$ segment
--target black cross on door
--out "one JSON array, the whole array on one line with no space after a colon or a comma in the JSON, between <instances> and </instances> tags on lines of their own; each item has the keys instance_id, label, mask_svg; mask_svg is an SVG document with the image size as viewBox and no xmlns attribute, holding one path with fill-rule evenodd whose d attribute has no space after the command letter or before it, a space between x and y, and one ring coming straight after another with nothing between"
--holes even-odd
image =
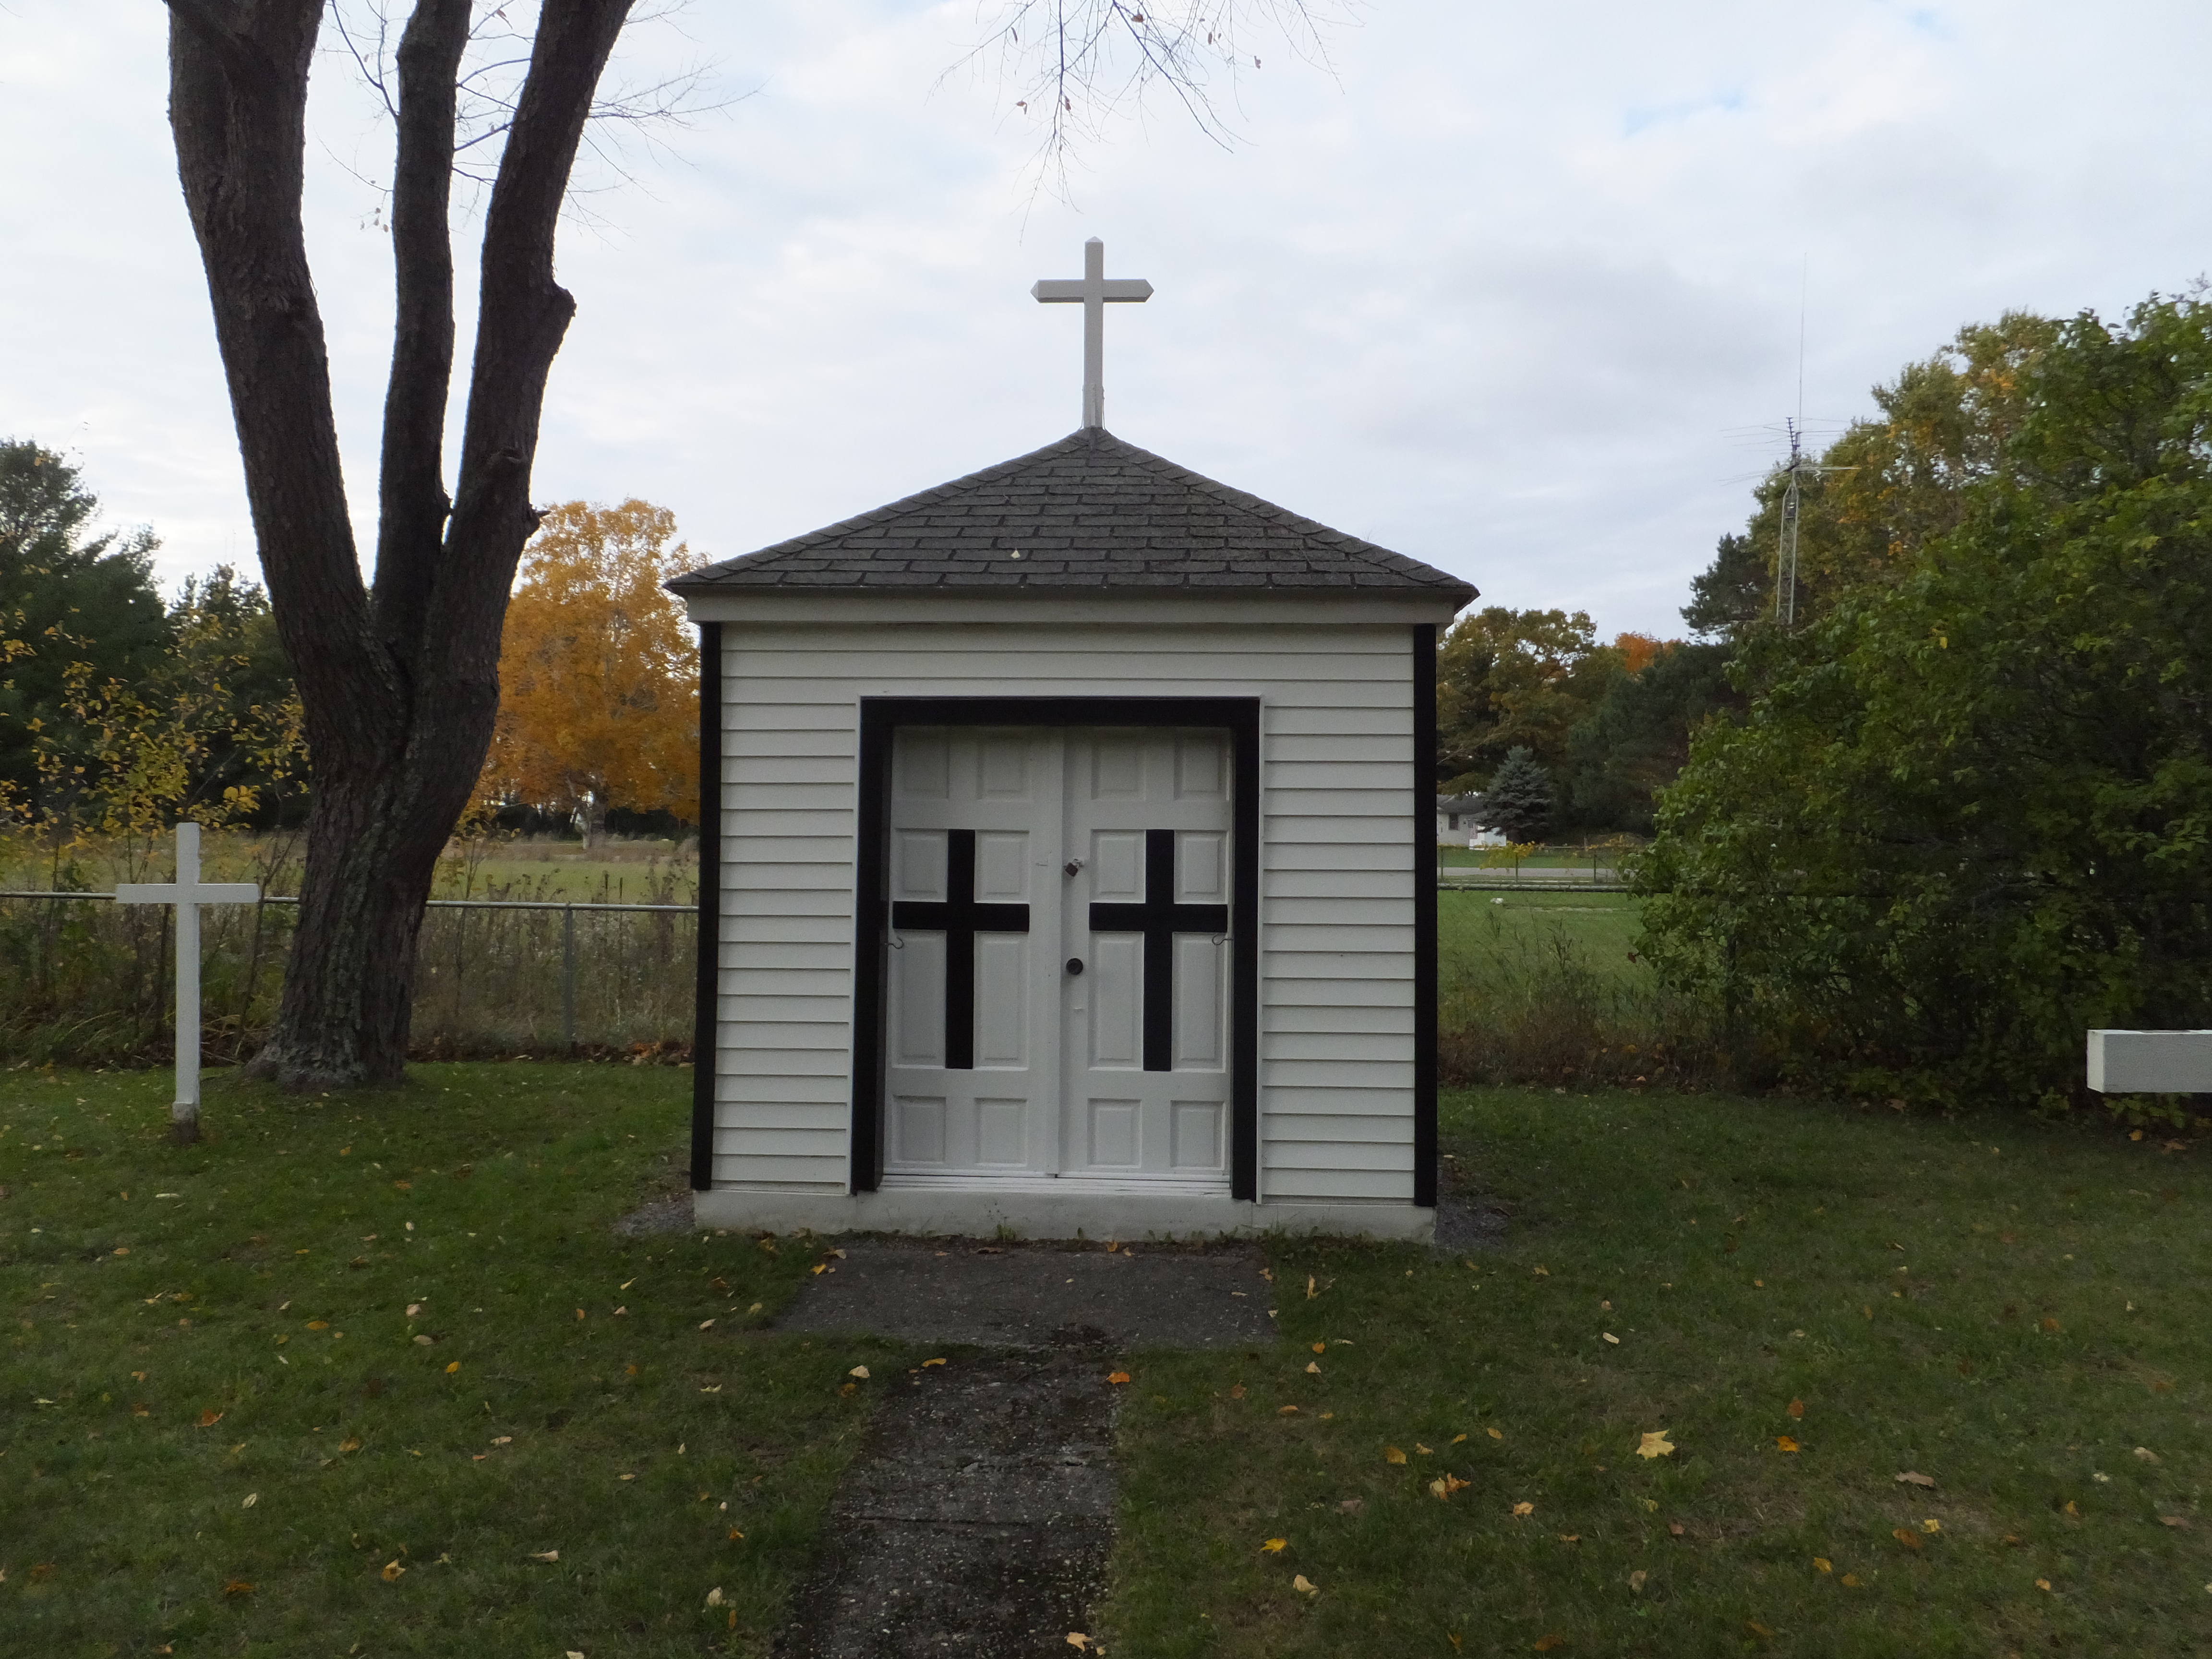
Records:
<instances>
[{"instance_id":1,"label":"black cross on door","mask_svg":"<svg viewBox=\"0 0 2212 1659\"><path fill-rule=\"evenodd\" d=\"M1094 933L1139 933L1143 936L1143 1070L1164 1073L1172 1069L1173 997L1173 937L1178 933L1225 934L1229 927L1227 905L1175 902L1176 834L1169 829L1146 831L1145 900L1141 902L1092 902L1090 907L1090 929Z\"/></svg>"},{"instance_id":2,"label":"black cross on door","mask_svg":"<svg viewBox=\"0 0 2212 1659\"><path fill-rule=\"evenodd\" d=\"M975 1018L975 942L977 933L1026 933L1030 928L1028 905L1012 902L975 902L975 830L957 829L947 831L946 901L895 901L890 908L893 928L942 932L945 937L944 999L945 1068L973 1069Z\"/></svg>"}]
</instances>

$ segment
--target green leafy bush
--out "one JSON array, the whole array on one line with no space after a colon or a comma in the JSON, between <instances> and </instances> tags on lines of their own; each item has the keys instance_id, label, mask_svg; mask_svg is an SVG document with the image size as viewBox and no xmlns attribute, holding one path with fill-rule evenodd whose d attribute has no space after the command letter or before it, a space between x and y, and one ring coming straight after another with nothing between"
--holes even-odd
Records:
<instances>
[{"instance_id":1,"label":"green leafy bush","mask_svg":"<svg viewBox=\"0 0 2212 1659\"><path fill-rule=\"evenodd\" d=\"M2212 1024L2212 307L2201 298L2147 301L2118 328L2087 313L2059 327L2054 343L2027 369L2026 415L1995 468L1966 486L1960 524L1922 548L1899 580L1850 592L1799 635L1752 634L1734 672L1759 693L1741 723L1708 725L1660 810L1654 848L1639 866L1649 953L1666 981L1727 1006L1739 1043L1782 1069L1858 1090L1937 1100L1981 1097L2056 1105L2079 1091L2087 1028Z\"/></svg>"}]
</instances>

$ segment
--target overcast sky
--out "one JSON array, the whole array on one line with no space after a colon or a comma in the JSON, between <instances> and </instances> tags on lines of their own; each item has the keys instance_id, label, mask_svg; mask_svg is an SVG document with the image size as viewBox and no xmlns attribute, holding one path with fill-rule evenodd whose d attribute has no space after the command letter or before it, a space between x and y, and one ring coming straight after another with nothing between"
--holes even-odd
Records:
<instances>
[{"instance_id":1,"label":"overcast sky","mask_svg":"<svg viewBox=\"0 0 2212 1659\"><path fill-rule=\"evenodd\" d=\"M1380 0L1328 37L1326 67L1255 29L1236 82L1215 82L1237 142L1224 149L1160 98L1083 152L1068 201L1036 192L1021 89L988 72L944 78L995 8L969 0L696 0L678 21L633 30L618 75L702 61L728 106L635 158L632 185L587 168L589 220L564 229L559 270L580 308L554 373L532 493L538 500L641 496L672 508L701 560L738 554L1053 441L1079 424L1079 312L1030 300L1036 277L1079 276L1083 239L1104 239L1110 275L1148 277L1154 299L1108 314L1106 423L1120 435L1206 474L1468 577L1492 604L1588 609L1601 630L1681 631L1676 611L1797 408L1802 294L1805 413L1829 428L1869 410L1869 386L2004 308L2117 313L2212 269L2212 9L2199 0L1985 0L1935 5ZM156 0L0 0L0 431L69 452L113 520L155 528L163 582L254 552L198 264L176 185L165 118L164 15ZM343 58L319 61L309 166L311 235L363 544L388 343L390 251L376 209L390 137Z\"/></svg>"}]
</instances>

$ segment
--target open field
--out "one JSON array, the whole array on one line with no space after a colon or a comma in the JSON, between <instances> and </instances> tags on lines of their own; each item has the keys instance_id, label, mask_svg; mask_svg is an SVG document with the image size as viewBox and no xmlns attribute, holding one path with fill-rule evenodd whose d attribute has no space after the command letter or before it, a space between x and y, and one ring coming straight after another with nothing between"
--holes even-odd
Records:
<instances>
[{"instance_id":1,"label":"open field","mask_svg":"<svg viewBox=\"0 0 2212 1659\"><path fill-rule=\"evenodd\" d=\"M1504 1213L1502 1241L1458 1254L1282 1240L1270 1245L1283 1340L1245 1352L1134 1355L1120 1435L1125 1500L1111 1600L1090 1627L1112 1650L1150 1656L1643 1655L2199 1655L2212 1628L2212 1200L2195 1151L2091 1126L1919 1120L1795 1101L1495 1089L1448 1098L1444 1143L1462 1184ZM881 1379L933 1355L872 1341L784 1337L763 1328L826 1254L787 1238L613 1236L610 1221L671 1181L684 1127L681 1072L518 1064L422 1067L405 1092L299 1100L216 1079L204 1146L169 1146L160 1073L0 1072L0 1285L15 1313L0 1378L17 1407L0 1416L0 1628L23 1653L228 1655L763 1655ZM1673 1452L1639 1458L1642 1436L1664 1431Z\"/></svg>"},{"instance_id":2,"label":"open field","mask_svg":"<svg viewBox=\"0 0 2212 1659\"><path fill-rule=\"evenodd\" d=\"M1437 864L1445 868L1486 868L1508 874L1517 866L1534 870L1588 870L1616 866L1626 848L1611 842L1594 842L1589 846L1572 845L1545 846L1523 858L1516 859L1504 848L1468 848L1463 845L1439 844Z\"/></svg>"}]
</instances>

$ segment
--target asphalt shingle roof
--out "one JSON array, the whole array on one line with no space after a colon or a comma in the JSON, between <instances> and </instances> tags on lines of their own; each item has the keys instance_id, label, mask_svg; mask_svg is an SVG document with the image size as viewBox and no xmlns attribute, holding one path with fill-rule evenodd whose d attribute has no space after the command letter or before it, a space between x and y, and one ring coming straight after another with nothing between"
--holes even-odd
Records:
<instances>
[{"instance_id":1,"label":"asphalt shingle roof","mask_svg":"<svg viewBox=\"0 0 2212 1659\"><path fill-rule=\"evenodd\" d=\"M825 528L675 578L672 589L694 594L736 590L916 592L1135 590L1206 595L1227 590L1320 592L1348 589L1426 592L1464 605L1476 592L1465 580L1203 477L1098 429L1085 429L1041 449Z\"/></svg>"}]
</instances>

